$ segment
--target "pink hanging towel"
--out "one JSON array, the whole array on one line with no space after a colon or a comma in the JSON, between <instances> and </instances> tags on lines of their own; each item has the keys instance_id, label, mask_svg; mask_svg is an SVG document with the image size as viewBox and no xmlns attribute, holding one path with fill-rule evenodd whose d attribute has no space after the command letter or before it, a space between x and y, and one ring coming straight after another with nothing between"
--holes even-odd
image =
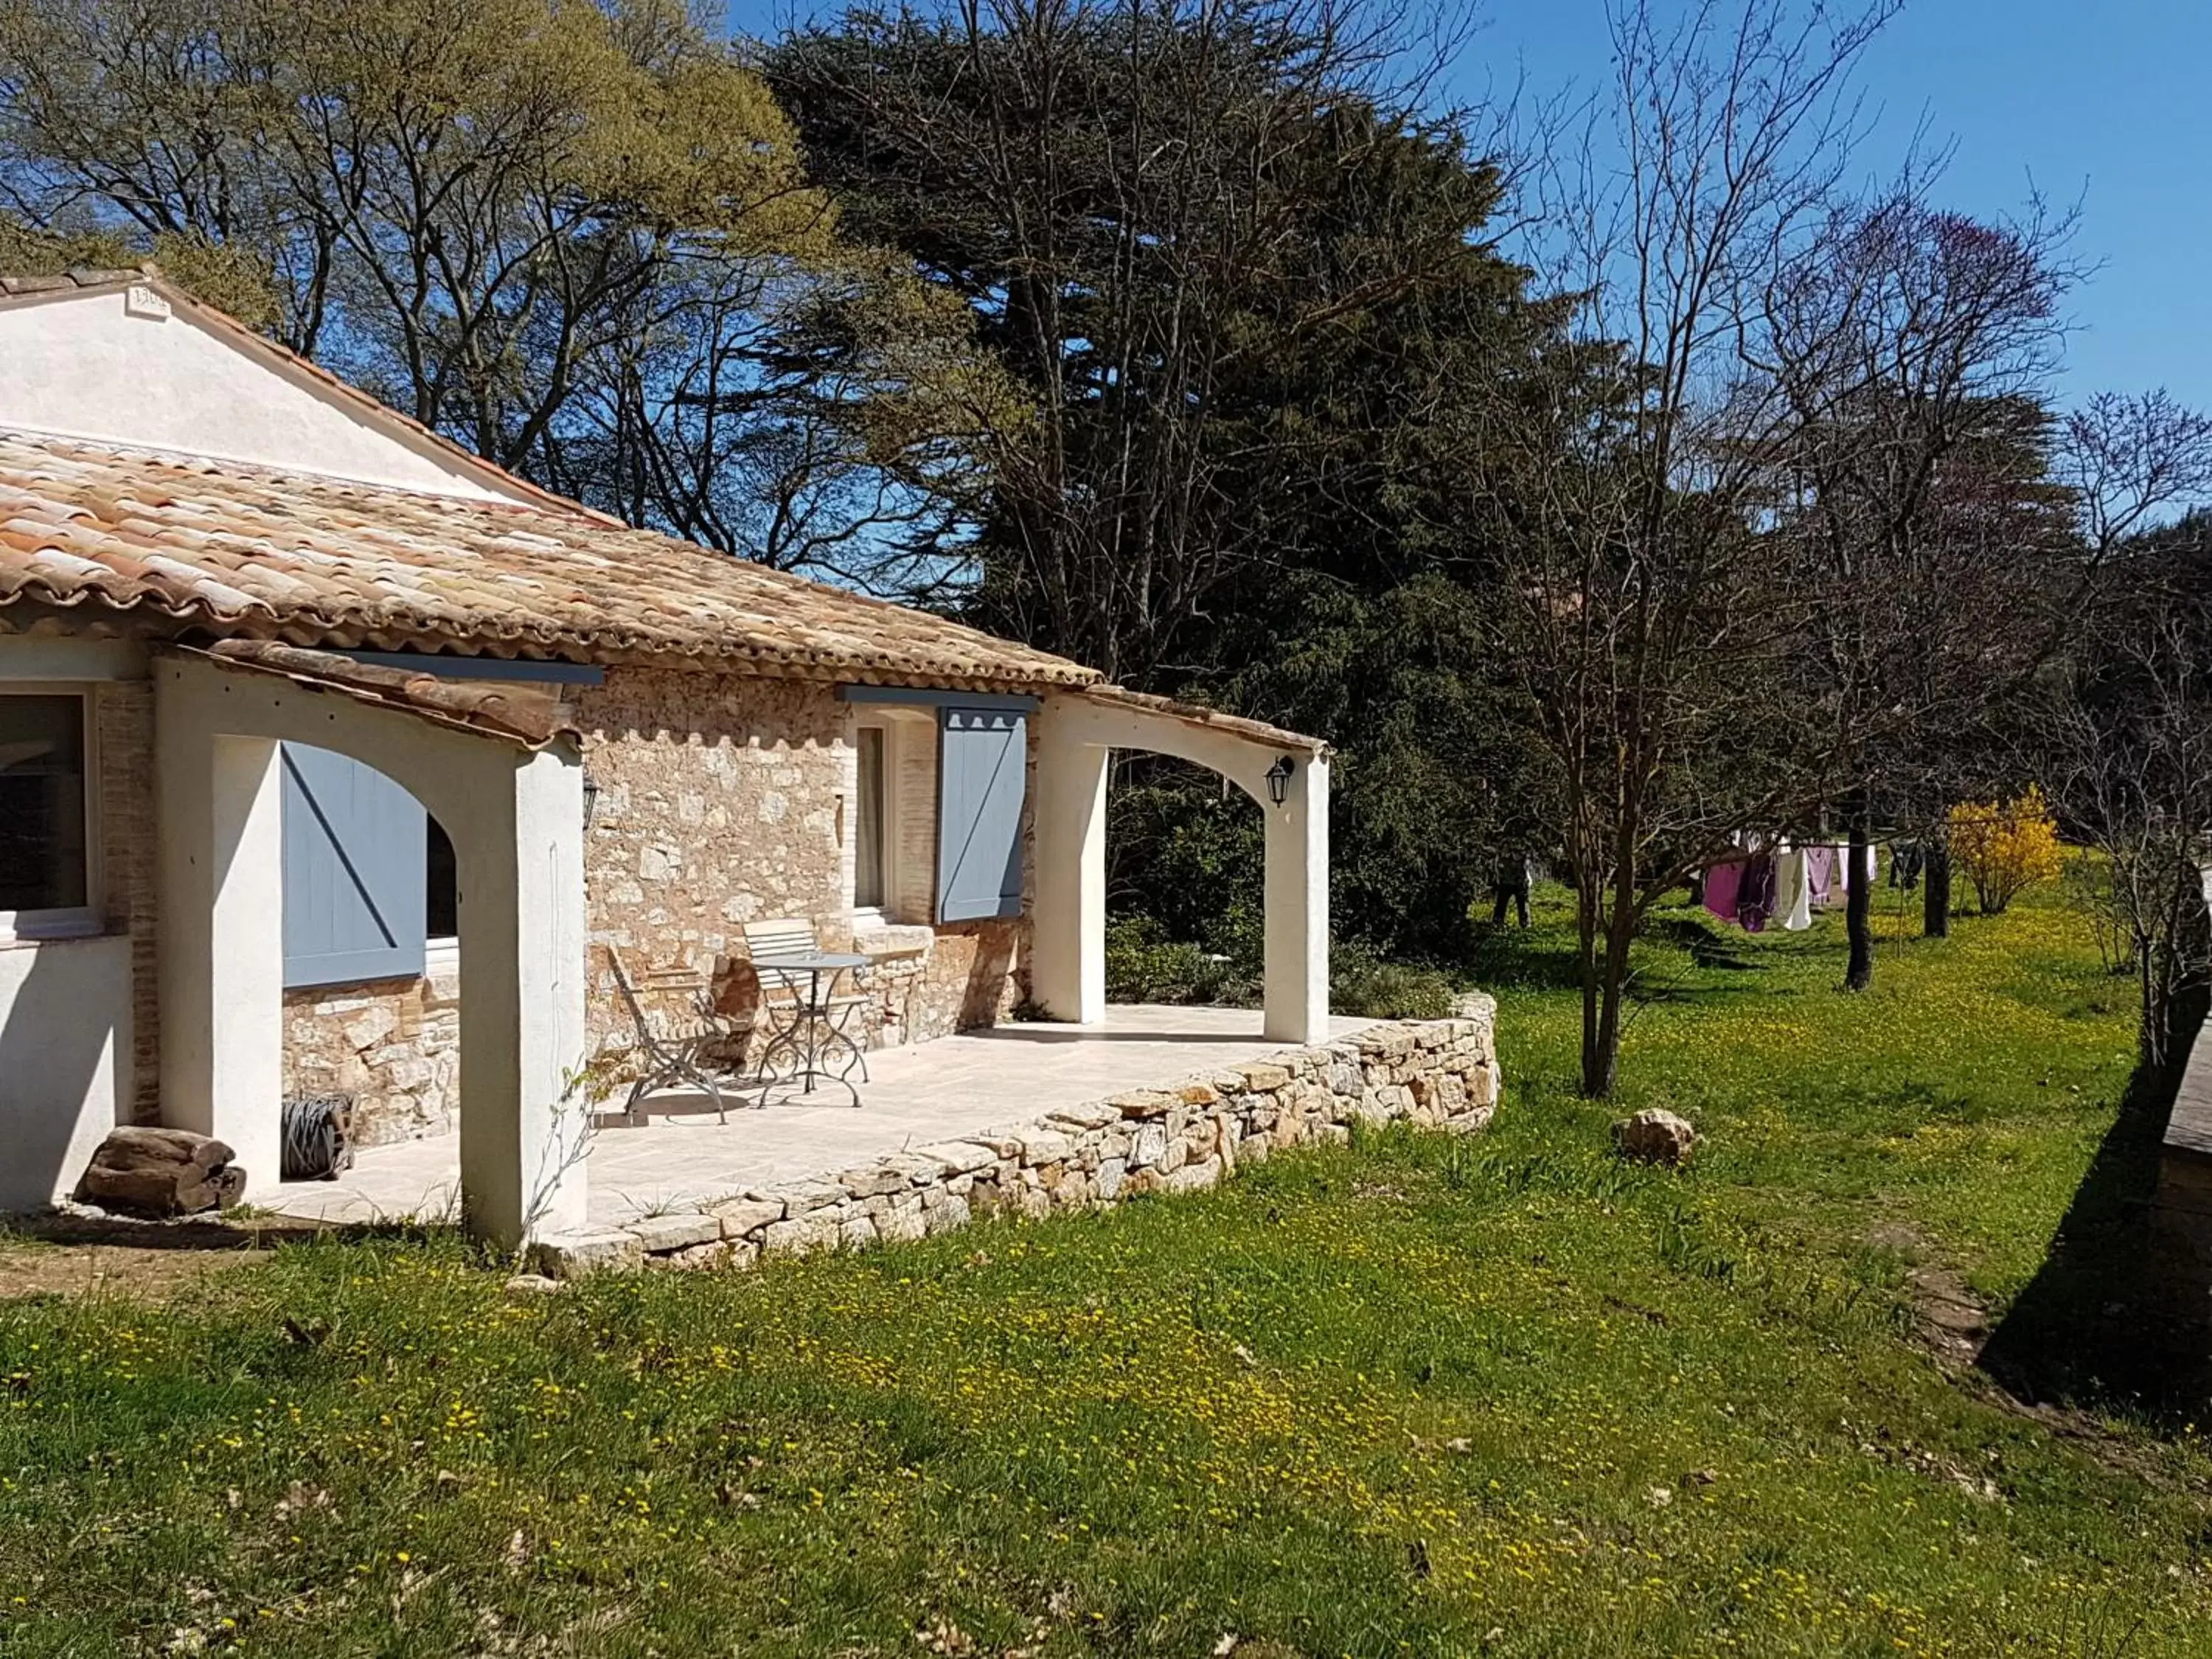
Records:
<instances>
[{"instance_id":1,"label":"pink hanging towel","mask_svg":"<svg viewBox=\"0 0 2212 1659\"><path fill-rule=\"evenodd\" d=\"M1736 921L1739 890L1747 865L1745 860L1736 860L1711 866L1705 874L1703 907L1717 917L1732 922Z\"/></svg>"}]
</instances>

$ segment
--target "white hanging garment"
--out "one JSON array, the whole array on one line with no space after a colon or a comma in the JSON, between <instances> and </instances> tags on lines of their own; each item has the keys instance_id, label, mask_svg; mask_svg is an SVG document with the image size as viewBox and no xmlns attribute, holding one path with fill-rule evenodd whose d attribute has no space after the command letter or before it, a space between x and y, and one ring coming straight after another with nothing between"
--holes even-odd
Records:
<instances>
[{"instance_id":1,"label":"white hanging garment","mask_svg":"<svg viewBox=\"0 0 2212 1659\"><path fill-rule=\"evenodd\" d=\"M1805 852L1785 842L1777 855L1776 873L1777 887L1775 911L1784 929L1793 932L1808 930L1812 922L1810 890Z\"/></svg>"}]
</instances>

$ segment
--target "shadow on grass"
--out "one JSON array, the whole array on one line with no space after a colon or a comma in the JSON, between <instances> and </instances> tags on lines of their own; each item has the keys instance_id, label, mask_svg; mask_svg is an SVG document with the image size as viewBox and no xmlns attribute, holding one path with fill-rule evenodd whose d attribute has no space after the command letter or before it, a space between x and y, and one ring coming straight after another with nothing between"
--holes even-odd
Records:
<instances>
[{"instance_id":1,"label":"shadow on grass","mask_svg":"<svg viewBox=\"0 0 2212 1659\"><path fill-rule=\"evenodd\" d=\"M1486 988L1580 991L1580 970L1571 937L1548 928L1524 931L1477 923L1478 932L1467 963L1473 981Z\"/></svg>"},{"instance_id":2,"label":"shadow on grass","mask_svg":"<svg viewBox=\"0 0 2212 1659\"><path fill-rule=\"evenodd\" d=\"M2172 1287L2165 1280L2151 1204L2159 1180L2161 1143L2187 1054L2207 1011L2202 996L2179 1018L2168 1066L2137 1066L2114 1122L2055 1232L2044 1264L1987 1340L1978 1363L2011 1395L2031 1406L2066 1405L2097 1410L2186 1413L2212 1393L2212 1376L2197 1335L2174 1319Z\"/></svg>"},{"instance_id":3,"label":"shadow on grass","mask_svg":"<svg viewBox=\"0 0 2212 1659\"><path fill-rule=\"evenodd\" d=\"M1763 965L1745 943L1747 934L1729 938L1698 917L1677 916L1655 917L1647 928L1648 935L1684 951L1698 968L1736 971L1755 970Z\"/></svg>"},{"instance_id":4,"label":"shadow on grass","mask_svg":"<svg viewBox=\"0 0 2212 1659\"><path fill-rule=\"evenodd\" d=\"M289 1217L241 1215L225 1219L210 1216L149 1220L114 1214L93 1215L59 1212L7 1218L3 1232L20 1238L62 1246L100 1246L137 1249L214 1252L268 1249L278 1244L319 1238L335 1243L358 1243L385 1240L418 1242L431 1235L455 1231L452 1225L418 1222L325 1223Z\"/></svg>"}]
</instances>

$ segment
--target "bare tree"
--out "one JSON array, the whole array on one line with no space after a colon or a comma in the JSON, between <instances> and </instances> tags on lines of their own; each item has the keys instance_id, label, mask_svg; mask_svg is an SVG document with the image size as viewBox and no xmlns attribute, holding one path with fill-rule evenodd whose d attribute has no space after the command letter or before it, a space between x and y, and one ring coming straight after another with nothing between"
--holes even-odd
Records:
<instances>
[{"instance_id":1,"label":"bare tree","mask_svg":"<svg viewBox=\"0 0 2212 1659\"><path fill-rule=\"evenodd\" d=\"M2056 459L2056 473L2078 506L2080 532L2094 568L2101 567L2128 538L2150 527L2161 515L2212 496L2212 414L2186 409L2161 387L2143 394L2099 393L2067 417Z\"/></svg>"},{"instance_id":2,"label":"bare tree","mask_svg":"<svg viewBox=\"0 0 2212 1659\"><path fill-rule=\"evenodd\" d=\"M1595 104L1579 148L1554 145L1559 165L1536 173L1549 273L1560 290L1582 296L1581 352L1559 354L1500 391L1493 427L1498 453L1515 459L1486 504L1501 526L1492 647L1525 689L1560 775L1566 861L1576 885L1583 993L1582 1085L1594 1097L1613 1090L1632 939L1656 899L1747 828L1786 824L1826 757L1802 751L1810 732L1779 717L1793 645L1805 634L1802 599L1774 580L1769 483L1796 429L1787 399L1745 349L1767 293L1820 227L1856 137L1849 75L1896 4L1885 0L1847 15L1778 0L1699 0L1681 10L1624 0L1610 11L1615 73L1610 96Z\"/></svg>"},{"instance_id":3,"label":"bare tree","mask_svg":"<svg viewBox=\"0 0 2212 1659\"><path fill-rule=\"evenodd\" d=\"M2157 572L2146 556L2126 560L2129 589L2103 610L2087 639L2078 641L2073 674L2052 717L2059 797L2073 823L2108 860L2104 879L2091 897L2103 921L2121 937L2138 981L2142 1056L2154 1067L2170 1060L2177 1002L2212 970L2204 923L2212 862L2212 647L2201 594L2179 591L2172 566ZM2205 562L2189 560L2200 580Z\"/></svg>"},{"instance_id":4,"label":"bare tree","mask_svg":"<svg viewBox=\"0 0 2212 1659\"><path fill-rule=\"evenodd\" d=\"M2059 299L2080 272L2064 254L2073 221L2033 205L2021 219L1986 223L1929 206L1926 175L1911 172L1876 201L1838 206L1768 289L1752 355L1790 411L1775 493L1786 582L1812 601L1796 682L1802 717L1828 723L1851 860L1847 988L1871 982L1870 844L1879 813L1940 835L1944 737L1973 723L2032 663L2044 567L2067 551L2059 492L2045 481L2048 422L2041 400L2063 341ZM1938 839L1931 888L1948 907L1948 856Z\"/></svg>"},{"instance_id":5,"label":"bare tree","mask_svg":"<svg viewBox=\"0 0 2212 1659\"><path fill-rule=\"evenodd\" d=\"M2212 528L2199 514L2162 526L2161 517L2212 498L2212 418L2179 406L2163 390L2139 396L2100 395L2068 420L2059 450L2059 468L2072 489L2084 562L2079 580L2057 594L2050 630L2051 665L2039 710L2034 759L2052 778L2051 793L2071 828L2106 855L2107 877L2091 896L2104 924L2120 936L2138 980L2142 1058L2155 1068L2171 1062L2177 1006L2212 973L2212 939L2207 932L2205 869L2212 865Z\"/></svg>"}]
</instances>

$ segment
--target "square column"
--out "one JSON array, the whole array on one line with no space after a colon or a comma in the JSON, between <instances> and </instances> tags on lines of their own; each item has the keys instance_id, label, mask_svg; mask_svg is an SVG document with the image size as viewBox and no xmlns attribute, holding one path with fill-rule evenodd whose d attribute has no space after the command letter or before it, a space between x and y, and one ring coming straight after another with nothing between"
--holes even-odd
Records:
<instances>
[{"instance_id":1,"label":"square column","mask_svg":"<svg viewBox=\"0 0 2212 1659\"><path fill-rule=\"evenodd\" d=\"M1055 1018L1088 1026L1105 1021L1106 803L1110 750L1081 741L1048 702L1039 720L1039 745L1033 825L1034 899L1030 966L1031 996Z\"/></svg>"},{"instance_id":2,"label":"square column","mask_svg":"<svg viewBox=\"0 0 2212 1659\"><path fill-rule=\"evenodd\" d=\"M1328 766L1325 757L1311 753L1297 760L1285 804L1266 807L1264 886L1264 1033L1267 1039L1303 1045L1326 1042L1328 1024Z\"/></svg>"},{"instance_id":3,"label":"square column","mask_svg":"<svg viewBox=\"0 0 2212 1659\"><path fill-rule=\"evenodd\" d=\"M459 822L441 815L455 845L459 868L460 962L460 1174L465 1217L471 1230L504 1248L584 1224L586 1190L585 1156L592 1109L572 1075L586 1051L586 971L582 769L576 758L550 750L520 757L481 778Z\"/></svg>"},{"instance_id":4,"label":"square column","mask_svg":"<svg viewBox=\"0 0 2212 1659\"><path fill-rule=\"evenodd\" d=\"M165 1124L213 1136L229 1145L251 1181L273 1183L280 1177L283 1018L282 802L277 744L265 738L210 734L180 721L165 728L156 749L159 833L161 1097Z\"/></svg>"}]
</instances>

